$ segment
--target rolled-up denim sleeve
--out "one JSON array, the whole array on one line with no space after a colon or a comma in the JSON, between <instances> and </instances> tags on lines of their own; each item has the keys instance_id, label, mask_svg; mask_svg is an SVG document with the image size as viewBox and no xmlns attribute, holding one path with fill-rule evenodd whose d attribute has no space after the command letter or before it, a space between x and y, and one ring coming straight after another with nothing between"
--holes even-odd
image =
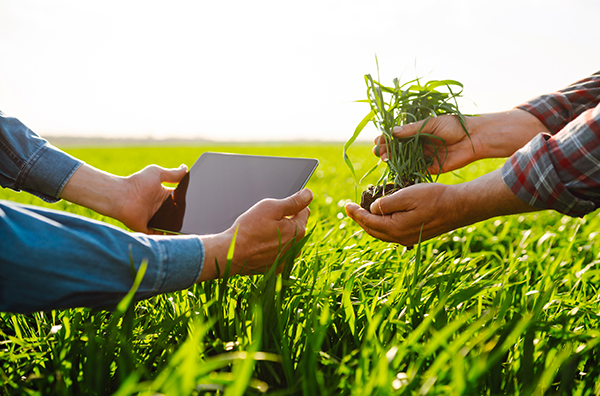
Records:
<instances>
[{"instance_id":1,"label":"rolled-up denim sleeve","mask_svg":"<svg viewBox=\"0 0 600 396\"><path fill-rule=\"evenodd\" d=\"M48 202L54 202L58 201L63 188L75 171L84 163L52 145L47 141L36 134L15 118L7 117L0 112L0 186L18 191L22 190L33 194Z\"/></svg>"},{"instance_id":2,"label":"rolled-up denim sleeve","mask_svg":"<svg viewBox=\"0 0 600 396\"><path fill-rule=\"evenodd\" d=\"M153 236L137 233L131 233L107 224L64 212L0 201L0 311L27 313L35 311L84 306L89 307L110 307L116 305L125 295L133 284L134 276L130 262L130 254L136 271L142 262L147 260L148 265L145 275L136 295L136 299L144 299L162 293L185 289L193 285L200 275L204 261L204 248L199 236Z\"/></svg>"}]
</instances>

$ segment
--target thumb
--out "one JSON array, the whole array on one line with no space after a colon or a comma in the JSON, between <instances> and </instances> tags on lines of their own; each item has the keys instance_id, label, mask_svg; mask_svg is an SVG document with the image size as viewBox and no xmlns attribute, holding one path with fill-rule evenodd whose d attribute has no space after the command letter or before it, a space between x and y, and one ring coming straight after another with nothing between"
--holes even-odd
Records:
<instances>
[{"instance_id":1,"label":"thumb","mask_svg":"<svg viewBox=\"0 0 600 396\"><path fill-rule=\"evenodd\" d=\"M411 190L409 186L390 195L379 198L370 205L370 213L377 215L387 215L392 213L410 210L410 193L415 189Z\"/></svg>"},{"instance_id":2,"label":"thumb","mask_svg":"<svg viewBox=\"0 0 600 396\"><path fill-rule=\"evenodd\" d=\"M404 138L416 135L422 126L423 121L418 121L401 126L397 126L393 128L393 136L400 138Z\"/></svg>"},{"instance_id":3,"label":"thumb","mask_svg":"<svg viewBox=\"0 0 600 396\"><path fill-rule=\"evenodd\" d=\"M355 220L364 218L364 210L361 210L361 207L355 203L346 203L345 208L346 214L350 217Z\"/></svg>"},{"instance_id":4,"label":"thumb","mask_svg":"<svg viewBox=\"0 0 600 396\"><path fill-rule=\"evenodd\" d=\"M287 216L291 216L299 212L308 206L313 199L313 195L310 189L304 189L299 192L291 196L284 199L280 200L280 208L282 217Z\"/></svg>"},{"instance_id":5,"label":"thumb","mask_svg":"<svg viewBox=\"0 0 600 396\"><path fill-rule=\"evenodd\" d=\"M180 182L185 175L187 173L188 169L186 165L182 164L179 168L163 169L161 171L160 177L162 182L176 183Z\"/></svg>"}]
</instances>

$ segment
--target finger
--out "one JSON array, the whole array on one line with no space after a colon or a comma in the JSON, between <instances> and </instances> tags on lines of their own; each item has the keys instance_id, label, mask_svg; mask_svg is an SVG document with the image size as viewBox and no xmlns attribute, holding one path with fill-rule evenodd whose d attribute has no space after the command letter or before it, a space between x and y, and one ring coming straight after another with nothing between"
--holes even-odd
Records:
<instances>
[{"instance_id":1,"label":"finger","mask_svg":"<svg viewBox=\"0 0 600 396\"><path fill-rule=\"evenodd\" d=\"M312 191L308 189L304 189L299 192L287 198L276 201L278 205L281 212L281 217L290 216L297 214L309 205L313 198Z\"/></svg>"},{"instance_id":2,"label":"finger","mask_svg":"<svg viewBox=\"0 0 600 396\"><path fill-rule=\"evenodd\" d=\"M370 213L381 216L397 212L405 212L413 209L412 204L413 200L410 198L412 190L408 190L412 187L405 187L404 189L394 192L396 193L379 198L370 205Z\"/></svg>"},{"instance_id":3,"label":"finger","mask_svg":"<svg viewBox=\"0 0 600 396\"><path fill-rule=\"evenodd\" d=\"M387 149L385 145L377 145L373 147L372 151L374 155L379 157L383 160L381 161L386 161L388 156L387 153Z\"/></svg>"},{"instance_id":4,"label":"finger","mask_svg":"<svg viewBox=\"0 0 600 396\"><path fill-rule=\"evenodd\" d=\"M361 207L355 203L347 203L345 206L345 210L347 215L354 220L358 222L358 214L356 214L360 211Z\"/></svg>"},{"instance_id":5,"label":"finger","mask_svg":"<svg viewBox=\"0 0 600 396\"><path fill-rule=\"evenodd\" d=\"M419 121L411 123L401 126L397 126L393 128L393 136L400 138L410 137L416 134L420 129L424 121Z\"/></svg>"},{"instance_id":6,"label":"finger","mask_svg":"<svg viewBox=\"0 0 600 396\"><path fill-rule=\"evenodd\" d=\"M379 155L378 156L375 149L374 147L373 151L375 155L380 157L381 160L385 162L388 160L388 155L386 150L383 150L379 152Z\"/></svg>"},{"instance_id":7,"label":"finger","mask_svg":"<svg viewBox=\"0 0 600 396\"><path fill-rule=\"evenodd\" d=\"M372 150L374 155L381 158L384 161L388 160L387 159L387 147L385 137L386 136L380 135L374 139L374 143L375 145Z\"/></svg>"},{"instance_id":8,"label":"finger","mask_svg":"<svg viewBox=\"0 0 600 396\"><path fill-rule=\"evenodd\" d=\"M297 233L297 239L301 239L304 235L306 230L306 226L310 215L310 211L309 208L305 208L298 213L294 215L289 219L295 227L294 233Z\"/></svg>"},{"instance_id":9,"label":"finger","mask_svg":"<svg viewBox=\"0 0 600 396\"><path fill-rule=\"evenodd\" d=\"M182 164L179 168L166 169L162 168L160 176L161 182L176 183L180 182L185 175L187 173L188 169L186 165Z\"/></svg>"},{"instance_id":10,"label":"finger","mask_svg":"<svg viewBox=\"0 0 600 396\"><path fill-rule=\"evenodd\" d=\"M378 135L374 140L374 144L379 145L385 145L385 136L383 135Z\"/></svg>"},{"instance_id":11,"label":"finger","mask_svg":"<svg viewBox=\"0 0 600 396\"><path fill-rule=\"evenodd\" d=\"M348 204L346 208L348 215L354 219L359 225L367 230L385 234L385 231L390 225L388 221L388 217L371 214L370 212L358 206L354 207L348 208L348 206L356 204Z\"/></svg>"},{"instance_id":12,"label":"finger","mask_svg":"<svg viewBox=\"0 0 600 396\"><path fill-rule=\"evenodd\" d=\"M385 230L385 218L381 216L376 216L371 214L366 210L354 203L348 203L345 207L347 214L362 228L371 236L378 239L388 242L397 242L381 230Z\"/></svg>"}]
</instances>

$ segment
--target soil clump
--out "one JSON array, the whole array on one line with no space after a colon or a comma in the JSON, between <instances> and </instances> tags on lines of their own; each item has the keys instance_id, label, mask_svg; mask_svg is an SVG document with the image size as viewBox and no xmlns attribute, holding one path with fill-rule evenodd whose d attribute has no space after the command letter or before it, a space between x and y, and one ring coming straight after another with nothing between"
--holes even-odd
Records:
<instances>
[{"instance_id":1,"label":"soil clump","mask_svg":"<svg viewBox=\"0 0 600 396\"><path fill-rule=\"evenodd\" d=\"M372 185L368 186L366 190L362 193L360 206L370 212L370 207L372 203L380 197L390 195L399 190L411 184L406 179L403 186L390 183L386 184L385 187L381 185L377 186Z\"/></svg>"}]
</instances>

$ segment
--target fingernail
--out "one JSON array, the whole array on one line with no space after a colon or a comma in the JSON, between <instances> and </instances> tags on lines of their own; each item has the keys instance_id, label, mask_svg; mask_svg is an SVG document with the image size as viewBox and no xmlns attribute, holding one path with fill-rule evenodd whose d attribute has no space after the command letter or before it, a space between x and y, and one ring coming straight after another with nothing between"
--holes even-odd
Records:
<instances>
[{"instance_id":1,"label":"fingernail","mask_svg":"<svg viewBox=\"0 0 600 396\"><path fill-rule=\"evenodd\" d=\"M307 189L302 189L299 194L302 201L306 204L311 202L313 196L311 190Z\"/></svg>"},{"instance_id":2,"label":"fingernail","mask_svg":"<svg viewBox=\"0 0 600 396\"><path fill-rule=\"evenodd\" d=\"M186 168L188 167L184 164L182 164L178 167L181 168Z\"/></svg>"},{"instance_id":3,"label":"fingernail","mask_svg":"<svg viewBox=\"0 0 600 396\"><path fill-rule=\"evenodd\" d=\"M393 133L398 133L402 131L402 127L401 126L397 126L393 128Z\"/></svg>"}]
</instances>

